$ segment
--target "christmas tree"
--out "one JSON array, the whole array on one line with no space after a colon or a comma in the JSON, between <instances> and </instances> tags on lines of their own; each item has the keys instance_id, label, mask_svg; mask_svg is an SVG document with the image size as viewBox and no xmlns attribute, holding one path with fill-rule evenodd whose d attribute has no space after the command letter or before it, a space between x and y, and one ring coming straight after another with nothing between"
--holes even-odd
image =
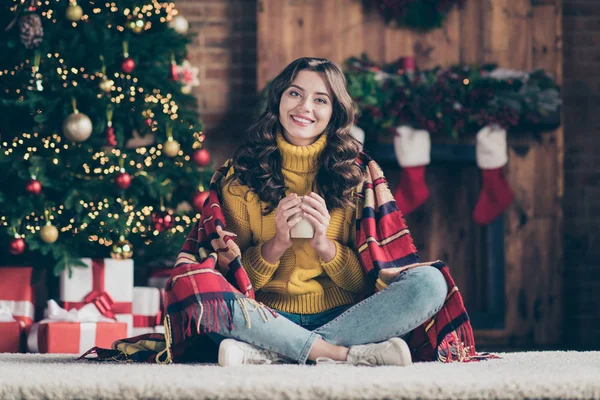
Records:
<instances>
[{"instance_id":1,"label":"christmas tree","mask_svg":"<svg viewBox=\"0 0 600 400\"><path fill-rule=\"evenodd\" d=\"M0 154L0 257L5 264L54 265L55 273L85 257L133 258L144 265L163 260L174 260L188 228L198 217L211 177L209 152L203 146L205 137L191 90L198 83L197 72L187 61L187 47L191 40L187 21L179 15L173 3L153 0L94 2L19 0L0 7Z\"/></svg>"}]
</instances>

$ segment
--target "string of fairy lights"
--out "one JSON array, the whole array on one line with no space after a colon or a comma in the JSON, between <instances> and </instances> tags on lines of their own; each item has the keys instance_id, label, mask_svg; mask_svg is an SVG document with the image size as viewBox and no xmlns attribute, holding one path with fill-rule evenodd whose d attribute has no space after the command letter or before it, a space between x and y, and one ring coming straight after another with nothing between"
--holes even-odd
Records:
<instances>
[{"instance_id":1,"label":"string of fairy lights","mask_svg":"<svg viewBox=\"0 0 600 400\"><path fill-rule=\"evenodd\" d=\"M171 94L154 89L148 94L139 84L138 78L127 72L115 72L109 77L104 66L101 71L88 71L83 66L66 66L65 59L57 52L49 52L42 57L36 52L33 60L27 59L11 68L0 70L0 76L15 76L20 73L32 73L36 85L26 89L16 88L13 93L8 87L3 90L7 94L16 93L18 102L24 102L27 91L34 90L42 91L43 75L54 70L63 88L86 86L100 82L98 99L106 95L112 104L117 105L126 100L136 102L137 96L143 96L143 101L146 106L142 113L150 132L160 131L155 112L160 112L174 122L184 123L179 117L179 107ZM162 232L153 228L150 220L157 208L148 205L138 208L132 199L124 199L124 195L113 199L105 198L96 202L80 200L78 202L86 217L83 222L68 217L59 228L60 234L69 233L75 235L85 232L91 225L103 227L110 221L124 220L125 231L148 236L157 236ZM125 171L124 166L134 176L144 176L147 180L155 179L146 173L145 169L164 166L165 145L172 144L171 125L166 125L168 142L134 148L132 152L139 157L132 157L118 148L104 148L91 153L92 163L83 163L80 171L68 168L69 172L73 177L84 180L95 180L112 179L117 173ZM94 3L90 15L84 13L75 1L71 0L66 14L74 28L100 13L112 13L124 20L125 24L108 22L105 28L123 32L128 29L138 34L153 27L150 18L158 18L159 23L169 23L178 13L173 3L163 3L153 0L147 4L121 8L114 2ZM42 155L56 166L60 164L61 154L82 145L70 142L57 133L44 136L37 132L24 132L11 140L0 143L0 149L6 157L21 155L26 162L36 155ZM7 227L13 232L15 238L24 238L26 233L36 234L68 212L64 205L47 206L43 211L33 211L19 220L18 226L12 225L6 216L0 214L0 226ZM52 5L62 0L42 1L19 0L9 9L16 14L21 6L40 8L40 16L52 23L57 23L57 17ZM173 234L180 233L198 218L200 214L190 215L173 215L174 223L168 231ZM184 153L176 142L178 150L167 155L173 165L182 168L191 160L190 155ZM111 247L115 241L110 237L102 237L97 230L88 234L88 241ZM193 131L193 150L202 149L205 136L202 131ZM123 42L124 54L127 54L127 43ZM119 232L120 241L126 235ZM204 191L203 187L199 185L198 190ZM53 67L45 69L44 64ZM189 125L191 131L196 127Z\"/></svg>"},{"instance_id":2,"label":"string of fairy lights","mask_svg":"<svg viewBox=\"0 0 600 400\"><path fill-rule=\"evenodd\" d=\"M131 8L127 7L121 8L114 2L106 2L98 5L92 9L92 14L99 14L109 12L115 14L121 14L128 19L128 26L108 24L106 28L116 30L122 32L127 28L132 29L137 33L151 28L151 21L144 21L144 17L149 18L155 16L160 16L160 23L166 23L172 20L178 13L175 7L174 3L162 3L156 0L153 0L150 4L146 4ZM54 11L51 7L52 1L47 0L34 2L34 6L40 8L45 6L49 8L41 12L41 16L53 23L57 22ZM78 20L86 23L89 19L89 15L85 14L74 0L70 0L70 13L78 14ZM16 12L18 7L25 6L32 2L28 0L21 0L16 2L9 8L11 12ZM76 27L78 23L77 21L72 21L73 26ZM60 3L62 0L55 0L54 3ZM88 2L95 5L95 1Z\"/></svg>"},{"instance_id":3,"label":"string of fairy lights","mask_svg":"<svg viewBox=\"0 0 600 400\"><path fill-rule=\"evenodd\" d=\"M51 150L54 154L51 160L52 164L58 165L61 150L69 150L70 145L62 142L63 138L57 134L53 134L49 137L40 138L38 133L24 133L19 137L15 137L11 143L2 142L1 146L6 157L11 156L23 146L23 160L28 160L42 149ZM102 166L92 168L86 163L82 164L84 175L79 175L71 170L71 174L82 179L93 180L109 179L120 169L119 165L115 165L105 151L98 151L91 156L92 161L97 161ZM147 232L148 217L156 210L151 206L146 206L136 211L134 206L130 201L120 198L115 198L116 202L122 204L124 213L129 215L125 226L134 234ZM145 169L152 168L155 161L160 169L164 163L160 160L162 144L156 146L135 148L135 153L145 156L143 164L130 159L128 164L130 168L136 170L133 175L146 174ZM80 205L87 211L87 215L92 221L100 217L100 211L111 209L110 200L106 198L97 203L80 201ZM41 214L32 213L24 218L24 229L32 234L40 230L39 224L48 218ZM171 229L171 233L184 232L184 227L197 220L184 215L175 217L175 226ZM61 228L60 232L83 232L88 225L84 223L78 226L73 225L74 221L70 220L70 224ZM127 159L127 154L116 148L109 150L112 156L125 160ZM54 220L54 213L61 215L64 210L64 206L50 208L49 222ZM4 216L0 216L0 226L8 227L8 222ZM105 217L119 219L120 214L108 212ZM205 137L202 133L194 133L197 141L203 141ZM185 164L181 162L173 162L177 166L183 168ZM186 154L183 158L186 162L190 160L190 156ZM152 233L156 236L161 233L155 229ZM41 148L32 144L41 142ZM104 221L100 221L100 226L104 225Z\"/></svg>"}]
</instances>

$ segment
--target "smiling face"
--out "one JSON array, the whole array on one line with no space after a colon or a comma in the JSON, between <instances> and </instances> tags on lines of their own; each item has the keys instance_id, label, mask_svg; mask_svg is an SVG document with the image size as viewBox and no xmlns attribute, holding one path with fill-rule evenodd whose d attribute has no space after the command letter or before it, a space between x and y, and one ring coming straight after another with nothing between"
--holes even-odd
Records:
<instances>
[{"instance_id":1,"label":"smiling face","mask_svg":"<svg viewBox=\"0 0 600 400\"><path fill-rule=\"evenodd\" d=\"M282 94L279 106L279 120L283 128L283 137L290 143L297 146L306 146L315 142L325 130L331 118L333 110L333 96L321 73L308 70L300 70L291 84Z\"/></svg>"}]
</instances>

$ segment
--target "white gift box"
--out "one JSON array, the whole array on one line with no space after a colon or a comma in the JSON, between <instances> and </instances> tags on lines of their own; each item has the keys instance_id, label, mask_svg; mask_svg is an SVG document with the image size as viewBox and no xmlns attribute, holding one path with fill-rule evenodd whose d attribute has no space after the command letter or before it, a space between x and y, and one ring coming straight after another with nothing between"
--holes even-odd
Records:
<instances>
[{"instance_id":1,"label":"white gift box","mask_svg":"<svg viewBox=\"0 0 600 400\"><path fill-rule=\"evenodd\" d=\"M160 333L164 334L165 333L165 329L163 325L158 325L160 326L150 327L134 327L133 330L133 336L136 336L144 334L153 333Z\"/></svg>"},{"instance_id":2,"label":"white gift box","mask_svg":"<svg viewBox=\"0 0 600 400\"><path fill-rule=\"evenodd\" d=\"M153 271L148 279L148 286L161 289L165 289L168 280L169 280L172 270L172 268L164 268L166 269L161 269Z\"/></svg>"},{"instance_id":3,"label":"white gift box","mask_svg":"<svg viewBox=\"0 0 600 400\"><path fill-rule=\"evenodd\" d=\"M68 268L62 271L60 278L60 299L64 308L68 310L73 308L78 309L89 303L94 303L104 316L113 317L118 321L126 323L128 327L127 336L132 335L133 321L132 307L133 299L133 283L134 269L133 260L97 259L83 258L82 260L88 267L71 267L72 274L70 278Z\"/></svg>"},{"instance_id":4,"label":"white gift box","mask_svg":"<svg viewBox=\"0 0 600 400\"><path fill-rule=\"evenodd\" d=\"M164 333L164 327L162 326L163 310L163 302L164 290L152 287L133 287L133 335L135 336L146 333Z\"/></svg>"}]
</instances>

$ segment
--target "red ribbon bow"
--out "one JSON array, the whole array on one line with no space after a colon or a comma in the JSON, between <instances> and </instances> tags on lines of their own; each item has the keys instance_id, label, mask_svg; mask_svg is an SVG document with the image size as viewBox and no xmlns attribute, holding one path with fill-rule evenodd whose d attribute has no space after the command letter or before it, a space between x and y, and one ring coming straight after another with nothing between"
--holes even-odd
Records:
<instances>
[{"instance_id":1,"label":"red ribbon bow","mask_svg":"<svg viewBox=\"0 0 600 400\"><path fill-rule=\"evenodd\" d=\"M131 302L115 302L113 298L109 293L105 291L104 285L105 273L104 259L92 259L92 291L84 297L83 301L73 302L63 302L63 307L68 310L73 309L71 308L79 309L87 304L92 303L96 306L103 316L108 318L115 319L115 314L131 314L132 310L132 306Z\"/></svg>"},{"instance_id":2,"label":"red ribbon bow","mask_svg":"<svg viewBox=\"0 0 600 400\"><path fill-rule=\"evenodd\" d=\"M115 319L115 314L112 309L113 304L115 303L113 299L108 292L104 291L93 290L89 294L84 297L84 301L86 304L91 303L95 305L102 315L108 318Z\"/></svg>"}]
</instances>

